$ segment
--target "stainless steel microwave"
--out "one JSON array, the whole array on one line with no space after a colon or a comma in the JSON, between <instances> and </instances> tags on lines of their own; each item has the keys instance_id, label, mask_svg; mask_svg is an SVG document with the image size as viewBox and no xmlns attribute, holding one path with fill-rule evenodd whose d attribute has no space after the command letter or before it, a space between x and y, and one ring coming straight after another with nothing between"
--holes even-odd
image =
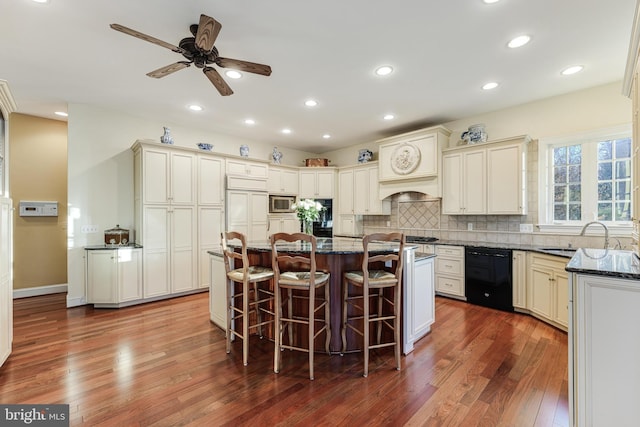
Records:
<instances>
[{"instance_id":1,"label":"stainless steel microwave","mask_svg":"<svg viewBox=\"0 0 640 427\"><path fill-rule=\"evenodd\" d=\"M293 213L291 207L296 201L296 196L269 195L269 213Z\"/></svg>"}]
</instances>

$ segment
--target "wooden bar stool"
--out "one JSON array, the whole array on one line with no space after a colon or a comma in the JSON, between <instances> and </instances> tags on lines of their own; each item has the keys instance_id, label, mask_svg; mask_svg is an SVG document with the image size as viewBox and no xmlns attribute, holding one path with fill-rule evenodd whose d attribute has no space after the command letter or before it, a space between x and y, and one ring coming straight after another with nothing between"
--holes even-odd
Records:
<instances>
[{"instance_id":1,"label":"wooden bar stool","mask_svg":"<svg viewBox=\"0 0 640 427\"><path fill-rule=\"evenodd\" d=\"M238 232L222 232L221 238L227 281L226 291L227 307L226 351L230 354L232 334L243 340L243 363L246 367L248 362L249 340L249 328L257 328L258 336L263 337L263 326L274 322L275 315L270 306L269 301L273 301L273 292L268 287L261 287L258 283L271 281L274 275L272 268L250 265L247 254L246 239L244 235ZM239 240L241 245L241 254L228 247L228 242L232 240ZM242 320L242 332L237 332L235 324L237 320ZM235 293L235 283L242 283L242 293ZM250 324L250 316L252 312L256 314L256 324ZM236 301L242 297L242 308L236 307ZM271 318L263 322L262 313L267 313ZM235 260L241 261L242 267L236 268ZM254 295L250 302L250 293Z\"/></svg>"},{"instance_id":2,"label":"wooden bar stool","mask_svg":"<svg viewBox=\"0 0 640 427\"><path fill-rule=\"evenodd\" d=\"M272 249L272 268L274 273L275 293L275 335L274 372L278 373L281 368L281 350L286 349L308 352L309 358L309 379L314 380L314 340L324 331L326 335L325 348L328 354L331 334L330 322L329 283L330 273L317 270L316 259L317 239L312 235L300 233L275 233L270 238ZM308 333L308 347L301 347L298 340L294 342L293 325L307 325ZM308 312L306 317L294 313L295 307L293 301L302 299L308 301ZM318 298L315 290L324 287L324 298ZM282 250L289 253L278 253L278 242L286 242ZM324 318L316 319L316 312L324 308ZM283 343L283 334L286 328L288 332L288 343ZM281 293L283 289L287 291L283 301ZM286 302L287 309L283 312L283 307ZM317 327L318 322L323 325Z\"/></svg>"},{"instance_id":3,"label":"wooden bar stool","mask_svg":"<svg viewBox=\"0 0 640 427\"><path fill-rule=\"evenodd\" d=\"M348 328L363 337L364 363L364 377L368 376L369 349L395 346L396 369L401 370L400 356L401 352L401 298L404 240L404 235L400 233L379 233L367 235L363 239L364 253L361 271L348 271L343 274L343 291L342 326L341 330L343 354L347 346L346 332ZM374 254L369 252L369 244L376 241L383 242L399 242L398 252L383 254ZM393 332L393 341L382 342L382 332L384 325ZM371 344L370 335L370 327L376 324L376 335L375 344ZM372 313L369 301L373 298L376 305ZM350 284L354 289L355 293L350 295L349 288ZM352 316L348 315L349 306L352 308ZM357 324L362 324L362 329L358 328ZM393 297L389 297L388 293L393 293Z\"/></svg>"}]
</instances>

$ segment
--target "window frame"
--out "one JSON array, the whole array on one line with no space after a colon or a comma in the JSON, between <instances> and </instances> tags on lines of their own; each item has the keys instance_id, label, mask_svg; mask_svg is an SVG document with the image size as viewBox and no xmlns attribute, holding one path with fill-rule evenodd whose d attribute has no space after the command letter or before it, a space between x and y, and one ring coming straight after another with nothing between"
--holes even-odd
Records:
<instances>
[{"instance_id":1,"label":"window frame","mask_svg":"<svg viewBox=\"0 0 640 427\"><path fill-rule=\"evenodd\" d=\"M565 234L578 234L585 224L596 219L588 218L584 214L581 221L553 221L553 214L554 203L552 186L553 178L553 147L595 143L607 140L632 138L631 167L632 167L631 176L633 186L633 137L631 123L617 126L592 130L580 133L557 137L541 138L538 142L538 155L539 159L538 172L538 227L542 233ZM595 166L597 162L597 149L587 150L583 146L582 169L581 173L595 175L595 182L597 186L597 170ZM625 236L630 234L632 227L632 221L603 221L609 229L612 235ZM593 205L597 209L597 189L586 192L582 189L582 205ZM594 170L590 172L585 170L585 166L594 166ZM631 198L632 207L635 202L632 193Z\"/></svg>"}]
</instances>

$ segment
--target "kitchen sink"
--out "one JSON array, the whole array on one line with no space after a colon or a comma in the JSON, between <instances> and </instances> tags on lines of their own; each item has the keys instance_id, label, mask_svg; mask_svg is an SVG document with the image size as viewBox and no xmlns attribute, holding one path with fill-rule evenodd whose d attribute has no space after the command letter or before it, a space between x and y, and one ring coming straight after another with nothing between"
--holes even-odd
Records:
<instances>
[{"instance_id":1,"label":"kitchen sink","mask_svg":"<svg viewBox=\"0 0 640 427\"><path fill-rule=\"evenodd\" d=\"M575 254L576 250L575 248L550 247L548 248L538 248L539 251L541 251L549 253L554 255L558 255L567 257L571 257Z\"/></svg>"}]
</instances>

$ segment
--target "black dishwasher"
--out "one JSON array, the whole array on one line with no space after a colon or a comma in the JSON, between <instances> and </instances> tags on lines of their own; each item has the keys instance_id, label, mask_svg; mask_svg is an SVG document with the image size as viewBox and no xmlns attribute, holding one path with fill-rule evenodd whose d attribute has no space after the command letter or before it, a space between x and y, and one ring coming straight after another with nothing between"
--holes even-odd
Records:
<instances>
[{"instance_id":1,"label":"black dishwasher","mask_svg":"<svg viewBox=\"0 0 640 427\"><path fill-rule=\"evenodd\" d=\"M501 249L478 247L465 247L465 293L467 302L506 311L513 311L512 266L512 251L508 249Z\"/></svg>"}]
</instances>

